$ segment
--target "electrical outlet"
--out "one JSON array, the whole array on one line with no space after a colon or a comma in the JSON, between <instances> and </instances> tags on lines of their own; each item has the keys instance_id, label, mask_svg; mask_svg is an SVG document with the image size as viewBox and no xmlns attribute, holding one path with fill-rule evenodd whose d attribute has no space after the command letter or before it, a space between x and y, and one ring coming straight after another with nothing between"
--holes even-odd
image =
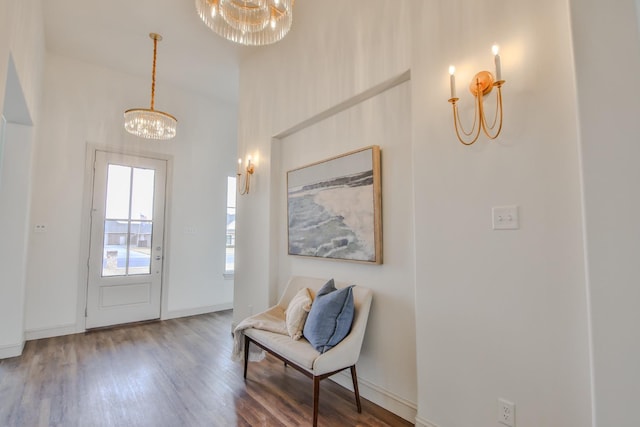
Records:
<instances>
[{"instance_id":1,"label":"electrical outlet","mask_svg":"<svg viewBox=\"0 0 640 427\"><path fill-rule=\"evenodd\" d=\"M45 224L35 224L34 228L34 232L39 233L45 233L47 228Z\"/></svg>"},{"instance_id":2,"label":"electrical outlet","mask_svg":"<svg viewBox=\"0 0 640 427\"><path fill-rule=\"evenodd\" d=\"M503 424L510 427L515 427L515 404L504 399L498 398L498 421Z\"/></svg>"}]
</instances>

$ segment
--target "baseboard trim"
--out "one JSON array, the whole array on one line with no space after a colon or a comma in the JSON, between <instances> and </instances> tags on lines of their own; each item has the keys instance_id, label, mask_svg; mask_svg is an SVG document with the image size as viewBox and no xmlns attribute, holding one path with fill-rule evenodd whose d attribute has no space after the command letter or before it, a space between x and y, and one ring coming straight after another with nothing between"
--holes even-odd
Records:
<instances>
[{"instance_id":1,"label":"baseboard trim","mask_svg":"<svg viewBox=\"0 0 640 427\"><path fill-rule=\"evenodd\" d=\"M418 427L438 427L437 425L421 418L418 416L416 416L415 422L415 426Z\"/></svg>"},{"instance_id":2,"label":"baseboard trim","mask_svg":"<svg viewBox=\"0 0 640 427\"><path fill-rule=\"evenodd\" d=\"M0 360L10 358L21 356L24 348L24 342L12 345L6 345L0 346Z\"/></svg>"},{"instance_id":3,"label":"baseboard trim","mask_svg":"<svg viewBox=\"0 0 640 427\"><path fill-rule=\"evenodd\" d=\"M161 320L167 320L176 318L185 317L203 314L226 310L233 308L233 302L226 303L210 306L199 307L187 309L167 311L161 318Z\"/></svg>"},{"instance_id":4,"label":"baseboard trim","mask_svg":"<svg viewBox=\"0 0 640 427\"><path fill-rule=\"evenodd\" d=\"M60 336L75 334L85 330L78 331L78 326L74 323L71 324L68 324L51 327L43 328L30 329L25 331L25 337L27 341Z\"/></svg>"},{"instance_id":5,"label":"baseboard trim","mask_svg":"<svg viewBox=\"0 0 640 427\"><path fill-rule=\"evenodd\" d=\"M416 421L417 409L417 405L378 386L362 378L358 378L359 391L361 396L406 420L412 423ZM351 376L344 371L330 378L335 382L348 390L353 391ZM427 426L430 427L438 427L436 426Z\"/></svg>"},{"instance_id":6,"label":"baseboard trim","mask_svg":"<svg viewBox=\"0 0 640 427\"><path fill-rule=\"evenodd\" d=\"M41 339L74 334L84 332L84 329L78 329L78 325L74 323L51 327L31 329L25 331L25 337L26 341ZM166 315L162 317L162 320L184 317L231 309L233 308L233 303L226 303L212 306L199 307L191 309L169 311ZM0 346L0 356L2 349Z\"/></svg>"}]
</instances>

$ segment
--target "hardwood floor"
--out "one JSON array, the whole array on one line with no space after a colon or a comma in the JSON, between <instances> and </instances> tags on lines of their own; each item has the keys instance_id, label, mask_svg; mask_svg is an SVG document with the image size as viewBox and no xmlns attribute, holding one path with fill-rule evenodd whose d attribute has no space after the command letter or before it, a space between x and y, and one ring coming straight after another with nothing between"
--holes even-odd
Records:
<instances>
[{"instance_id":1,"label":"hardwood floor","mask_svg":"<svg viewBox=\"0 0 640 427\"><path fill-rule=\"evenodd\" d=\"M7 426L225 426L295 426L312 425L312 382L294 369L284 367L282 363L271 356L259 363L250 363L246 383L243 379L242 362L233 362L230 358L232 343L231 331L232 311L226 311L173 320L135 325L27 342L22 357L0 360L0 426ZM319 418L319 426L407 426L411 424L364 399L362 414L357 414L353 394L329 380L321 383Z\"/></svg>"}]
</instances>

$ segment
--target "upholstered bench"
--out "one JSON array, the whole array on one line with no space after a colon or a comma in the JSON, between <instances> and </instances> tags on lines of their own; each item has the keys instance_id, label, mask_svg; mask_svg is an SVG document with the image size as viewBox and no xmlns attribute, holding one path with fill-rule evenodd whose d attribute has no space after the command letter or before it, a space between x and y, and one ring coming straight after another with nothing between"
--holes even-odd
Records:
<instances>
[{"instance_id":1,"label":"upholstered bench","mask_svg":"<svg viewBox=\"0 0 640 427\"><path fill-rule=\"evenodd\" d=\"M313 426L317 425L318 416L319 386L320 381L346 369L350 369L358 413L361 412L361 406L355 365L358 360L365 331L372 300L372 291L361 286L353 286L352 290L354 306L354 313L350 331L346 337L336 345L322 353L318 351L303 337L296 341L286 334L253 328L244 329L244 378L247 378L247 364L249 360L249 347L252 343L263 349L304 374L313 380ZM320 288L327 283L327 279L321 279L296 276L290 279L286 288L277 305L268 311L276 316L282 316L282 321L289 303L300 290L307 288L313 299ZM348 284L337 282L335 287L339 289L344 288Z\"/></svg>"}]
</instances>

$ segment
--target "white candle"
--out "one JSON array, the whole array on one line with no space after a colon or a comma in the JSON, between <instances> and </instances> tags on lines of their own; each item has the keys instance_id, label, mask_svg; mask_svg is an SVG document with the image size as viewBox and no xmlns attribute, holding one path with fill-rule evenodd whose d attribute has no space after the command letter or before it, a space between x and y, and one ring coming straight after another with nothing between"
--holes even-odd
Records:
<instances>
[{"instance_id":1,"label":"white candle","mask_svg":"<svg viewBox=\"0 0 640 427\"><path fill-rule=\"evenodd\" d=\"M456 97L455 78L455 68L452 64L449 68L450 78L450 84L451 98L455 98Z\"/></svg>"},{"instance_id":2,"label":"white candle","mask_svg":"<svg viewBox=\"0 0 640 427\"><path fill-rule=\"evenodd\" d=\"M238 160L238 163L237 174L241 174L241 170L242 160L240 157Z\"/></svg>"},{"instance_id":3,"label":"white candle","mask_svg":"<svg viewBox=\"0 0 640 427\"><path fill-rule=\"evenodd\" d=\"M501 62L499 52L499 47L497 44L492 46L492 51L494 55L496 75L496 80L498 81L502 80L501 71Z\"/></svg>"}]
</instances>

